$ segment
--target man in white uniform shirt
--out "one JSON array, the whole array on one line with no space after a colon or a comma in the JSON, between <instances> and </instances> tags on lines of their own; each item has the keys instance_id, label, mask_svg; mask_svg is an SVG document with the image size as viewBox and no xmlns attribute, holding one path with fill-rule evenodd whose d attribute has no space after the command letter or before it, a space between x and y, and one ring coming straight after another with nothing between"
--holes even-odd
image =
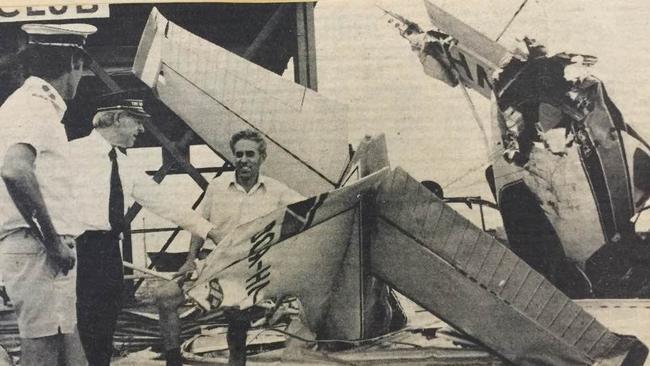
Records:
<instances>
[{"instance_id":1,"label":"man in white uniform shirt","mask_svg":"<svg viewBox=\"0 0 650 366\"><path fill-rule=\"evenodd\" d=\"M83 47L86 37L96 31L95 27L84 24L25 24L22 28L28 35L28 44L20 55L30 76L0 107L0 126L3 132L0 136L0 174L5 184L0 184L0 268L9 295L15 306L21 340L21 365L51 365L62 359L67 365L82 365L86 362L76 329L75 294L76 270L75 263L74 238L83 231L76 217L77 210L71 189L72 165L69 159L69 145L62 120L67 107L65 100L73 100L83 69Z\"/></svg>"},{"instance_id":2,"label":"man in white uniform shirt","mask_svg":"<svg viewBox=\"0 0 650 366\"><path fill-rule=\"evenodd\" d=\"M104 98L93 120L93 130L89 136L71 142L75 166L84 174L78 174L75 186L76 198L79 202L80 221L86 230L77 240L78 261L77 308L81 340L91 365L108 365L111 359L113 334L122 303L123 281L122 259L119 246L120 237L124 228L124 194L129 195L144 207L184 228L200 238L217 238L217 231L210 232L215 226L191 209L182 207L160 192L160 186L144 173L135 173L134 162L129 159L124 150L133 146L137 135L144 131L142 120L151 117L144 109L142 100L124 99L119 94Z\"/></svg>"},{"instance_id":3,"label":"man in white uniform shirt","mask_svg":"<svg viewBox=\"0 0 650 366\"><path fill-rule=\"evenodd\" d=\"M225 176L212 181L198 210L204 217L214 224L218 239L213 242L218 243L223 237L238 226L269 213L281 207L303 200L303 196L292 190L282 183L260 174L260 168L266 157L266 142L258 132L248 129L234 134L230 141L231 150L234 156L235 174L229 177ZM179 283L173 281L162 286L158 294L161 331L166 354L167 366L181 365L180 344L180 324L178 308L185 300ZM230 364L240 364L245 361L245 338L251 320L234 313L229 322L228 341L230 349ZM179 275L195 269L194 260L199 258L199 253L204 243L204 239L194 235L191 240L189 253L186 262L179 271Z\"/></svg>"}]
</instances>

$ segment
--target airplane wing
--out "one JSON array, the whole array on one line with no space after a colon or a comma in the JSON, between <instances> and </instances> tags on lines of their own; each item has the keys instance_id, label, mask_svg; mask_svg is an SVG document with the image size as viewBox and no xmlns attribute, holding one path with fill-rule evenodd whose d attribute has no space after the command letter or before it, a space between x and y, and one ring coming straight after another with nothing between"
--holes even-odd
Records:
<instances>
[{"instance_id":1,"label":"airplane wing","mask_svg":"<svg viewBox=\"0 0 650 366\"><path fill-rule=\"evenodd\" d=\"M376 224L369 253L372 273L392 285L395 289L453 326L474 338L503 357L518 365L642 365L647 355L648 349L635 337L618 335L610 331L497 240L482 231L448 206L400 168L396 168L379 188L377 195Z\"/></svg>"},{"instance_id":2,"label":"airplane wing","mask_svg":"<svg viewBox=\"0 0 650 366\"><path fill-rule=\"evenodd\" d=\"M145 27L134 63L133 72L148 85L153 88L159 99L180 117L209 145L227 159L232 159L229 143L230 135L246 127L260 131L267 139L268 158L265 163L265 174L281 181L307 197L334 188L347 161L347 107L293 82L285 79L189 32L169 21L154 8Z\"/></svg>"},{"instance_id":3,"label":"airplane wing","mask_svg":"<svg viewBox=\"0 0 650 366\"><path fill-rule=\"evenodd\" d=\"M497 66L508 53L507 49L498 43L489 38L434 4L428 0L424 0L425 6L430 19L433 25L454 38L474 55L487 65L493 66Z\"/></svg>"},{"instance_id":4,"label":"airplane wing","mask_svg":"<svg viewBox=\"0 0 650 366\"><path fill-rule=\"evenodd\" d=\"M416 24L392 12L383 11L399 23L395 25L400 31L400 35L411 43L412 49L418 52L419 58L427 75L440 80L451 86L456 86L459 80L465 85L473 89L489 100L492 94L492 79L494 73L509 54L506 48L477 31L429 1L425 0L425 6L432 24L440 30L424 32Z\"/></svg>"},{"instance_id":5,"label":"airplane wing","mask_svg":"<svg viewBox=\"0 0 650 366\"><path fill-rule=\"evenodd\" d=\"M313 330L327 311L335 277L342 265L353 231L353 224L359 208L361 193L375 188L389 172L385 168L345 187L292 204L239 227L221 241L206 260L195 284L187 294L203 309L237 305L244 308L269 298L278 299L286 295L297 296L301 301L309 323Z\"/></svg>"},{"instance_id":6,"label":"airplane wing","mask_svg":"<svg viewBox=\"0 0 650 366\"><path fill-rule=\"evenodd\" d=\"M437 36L439 40L449 44L443 49L449 63L453 68L462 82L489 99L492 93L492 75L502 61L508 54L507 49L469 26L429 1L425 0L425 6L432 24L454 39L450 42L444 40L445 36Z\"/></svg>"}]
</instances>

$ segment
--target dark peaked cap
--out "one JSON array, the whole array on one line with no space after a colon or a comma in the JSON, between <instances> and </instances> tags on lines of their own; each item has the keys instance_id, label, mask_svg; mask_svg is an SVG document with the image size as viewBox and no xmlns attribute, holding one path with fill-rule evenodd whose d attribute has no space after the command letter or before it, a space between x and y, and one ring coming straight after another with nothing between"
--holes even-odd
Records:
<instances>
[{"instance_id":1,"label":"dark peaked cap","mask_svg":"<svg viewBox=\"0 0 650 366\"><path fill-rule=\"evenodd\" d=\"M152 117L144 110L144 101L141 99L130 99L122 98L118 96L112 96L104 97L100 104L96 110L97 113L101 112L114 111L127 111L132 114L143 117Z\"/></svg>"},{"instance_id":2,"label":"dark peaked cap","mask_svg":"<svg viewBox=\"0 0 650 366\"><path fill-rule=\"evenodd\" d=\"M28 37L28 44L32 44L48 46L55 46L83 48L87 37L97 31L97 28L93 25L81 23L61 24L39 24L32 23L22 25L21 29L27 33Z\"/></svg>"}]
</instances>

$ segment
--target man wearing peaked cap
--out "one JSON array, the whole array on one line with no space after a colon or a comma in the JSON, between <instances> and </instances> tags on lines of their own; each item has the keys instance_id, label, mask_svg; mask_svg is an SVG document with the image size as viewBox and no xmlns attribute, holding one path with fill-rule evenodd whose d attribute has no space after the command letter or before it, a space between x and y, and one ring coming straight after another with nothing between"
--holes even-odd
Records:
<instances>
[{"instance_id":1,"label":"man wearing peaked cap","mask_svg":"<svg viewBox=\"0 0 650 366\"><path fill-rule=\"evenodd\" d=\"M101 107L97 108L96 113L109 112L116 112L123 111L133 115L149 118L152 117L144 110L144 101L140 99L122 99L108 106Z\"/></svg>"},{"instance_id":2,"label":"man wearing peaked cap","mask_svg":"<svg viewBox=\"0 0 650 366\"><path fill-rule=\"evenodd\" d=\"M95 32L95 28L88 25L70 25L26 24L21 28L27 33L28 43L20 52L19 57L28 75L23 85L10 95L0 107L0 174L4 184L0 184L0 268L9 295L15 305L22 348L21 365L50 365L54 360L63 359L67 365L85 365L86 361L76 328L76 268L75 239L83 230L77 215L78 211L70 181L76 173L70 160L69 145L62 121L67 106L65 101L74 98L83 69L83 45L87 36Z\"/></svg>"},{"instance_id":3,"label":"man wearing peaked cap","mask_svg":"<svg viewBox=\"0 0 650 366\"><path fill-rule=\"evenodd\" d=\"M180 207L172 194L168 194L148 176L142 173L136 175L136 162L122 150L132 147L138 134L144 131L143 121L152 117L146 112L143 100L127 98L123 92L103 97L93 119L93 130L89 136L71 142L74 166L85 173L75 175L74 189L79 206L80 220L86 231L77 239L78 267L77 296L78 326L81 339L86 354L91 365L108 365L111 359L113 334L122 303L121 299L123 287L122 260L119 247L119 238L124 228L124 196L128 195L145 208L189 231L194 235L203 238L217 239L214 225L189 207Z\"/></svg>"},{"instance_id":4,"label":"man wearing peaked cap","mask_svg":"<svg viewBox=\"0 0 650 366\"><path fill-rule=\"evenodd\" d=\"M20 52L20 57L25 67L27 73L31 76L38 77L52 83L52 85L59 93L64 100L70 100L75 97L83 66L84 52L83 48L87 37L97 31L96 27L86 24L26 24L21 27L27 34L27 46Z\"/></svg>"},{"instance_id":5,"label":"man wearing peaked cap","mask_svg":"<svg viewBox=\"0 0 650 366\"><path fill-rule=\"evenodd\" d=\"M20 28L28 34L28 44L35 44L47 46L63 46L74 47L83 49L86 42L87 37L97 31L96 27L88 24L78 23L72 24L25 24Z\"/></svg>"}]
</instances>

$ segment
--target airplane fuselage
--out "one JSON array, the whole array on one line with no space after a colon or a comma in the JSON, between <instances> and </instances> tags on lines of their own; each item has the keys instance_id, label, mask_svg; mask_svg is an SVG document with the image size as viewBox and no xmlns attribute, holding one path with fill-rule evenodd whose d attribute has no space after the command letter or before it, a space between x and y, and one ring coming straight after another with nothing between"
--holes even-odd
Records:
<instances>
[{"instance_id":1,"label":"airplane fuselage","mask_svg":"<svg viewBox=\"0 0 650 366\"><path fill-rule=\"evenodd\" d=\"M581 80L568 80L564 75L565 67L578 63L586 68L595 62L595 57L564 54L547 56L543 47L530 40L529 53L510 54L505 48L429 2L424 1L430 18L440 30L406 35L401 28L401 34L410 41L428 75L455 86L440 68L446 69L460 82L492 101L494 114L491 119L492 141L488 142L491 167L486 175L498 203L510 245L516 253L573 296L623 296L626 291L638 294L639 288L632 289L615 282L627 276L645 255L631 220L642 208L650 193L646 171L650 168L650 148L624 121L622 115L608 96L601 81L592 77ZM628 288L620 291L609 291L610 288ZM411 23L399 17L400 22Z\"/></svg>"}]
</instances>

